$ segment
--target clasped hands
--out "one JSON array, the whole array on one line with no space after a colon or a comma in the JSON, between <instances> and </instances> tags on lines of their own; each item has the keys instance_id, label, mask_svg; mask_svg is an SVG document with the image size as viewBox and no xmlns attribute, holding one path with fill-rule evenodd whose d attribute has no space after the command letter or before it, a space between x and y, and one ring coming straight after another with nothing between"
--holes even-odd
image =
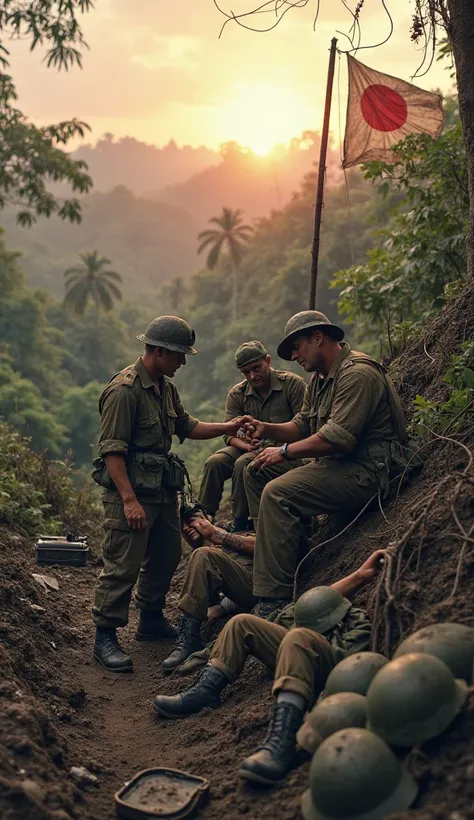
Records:
<instances>
[{"instance_id":1,"label":"clasped hands","mask_svg":"<svg viewBox=\"0 0 474 820\"><path fill-rule=\"evenodd\" d=\"M265 430L264 423L251 417L241 417L238 419L233 419L234 422L240 421L241 423L235 435L250 445L251 451L258 453L249 468L258 472L265 467L281 463L285 460L280 451L280 447L271 446L263 448L263 441Z\"/></svg>"}]
</instances>

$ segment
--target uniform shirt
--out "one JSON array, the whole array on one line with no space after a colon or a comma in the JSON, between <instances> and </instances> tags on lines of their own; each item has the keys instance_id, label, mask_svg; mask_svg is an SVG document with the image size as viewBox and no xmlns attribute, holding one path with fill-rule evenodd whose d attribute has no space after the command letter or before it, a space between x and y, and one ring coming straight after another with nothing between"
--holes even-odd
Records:
<instances>
[{"instance_id":1,"label":"uniform shirt","mask_svg":"<svg viewBox=\"0 0 474 820\"><path fill-rule=\"evenodd\" d=\"M340 353L326 377L322 378L318 373L314 373L306 389L302 408L293 420L299 428L303 439L317 432L324 440L341 448L343 455L361 458L367 457L370 452L370 445L382 442L387 442L396 438L387 390L394 390L384 375L380 365L363 354L352 351L347 342L342 342ZM341 458L340 454L331 457Z\"/></svg>"},{"instance_id":2,"label":"uniform shirt","mask_svg":"<svg viewBox=\"0 0 474 820\"><path fill-rule=\"evenodd\" d=\"M249 415L261 421L269 423L282 423L290 421L301 409L305 392L305 382L300 376L291 373L270 368L270 392L264 400L246 379L233 387L228 393L226 403L225 422L238 416ZM225 436L224 441L229 446L232 436ZM273 443L266 439L265 444Z\"/></svg>"},{"instance_id":3,"label":"uniform shirt","mask_svg":"<svg viewBox=\"0 0 474 820\"><path fill-rule=\"evenodd\" d=\"M98 455L104 456L110 453L126 454L130 452L141 452L166 453L171 449L172 436L176 434L181 442L190 435L198 421L186 412L181 402L177 389L169 378L165 376L160 379L160 390L152 381L140 357L136 362L115 375L105 388L99 399L99 409L101 417L101 426L98 447Z\"/></svg>"},{"instance_id":4,"label":"uniform shirt","mask_svg":"<svg viewBox=\"0 0 474 820\"><path fill-rule=\"evenodd\" d=\"M368 650L371 640L372 626L364 610L351 606L341 622L331 629L321 635L331 644L332 653L336 663L349 655ZM288 629L295 626L294 621L294 603L290 603L275 617L275 623Z\"/></svg>"}]
</instances>

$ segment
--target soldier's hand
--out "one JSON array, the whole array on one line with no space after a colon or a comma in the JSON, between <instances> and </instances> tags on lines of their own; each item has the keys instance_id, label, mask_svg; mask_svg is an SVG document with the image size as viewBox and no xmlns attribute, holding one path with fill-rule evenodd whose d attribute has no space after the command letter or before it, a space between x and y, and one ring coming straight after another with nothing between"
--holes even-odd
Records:
<instances>
[{"instance_id":1,"label":"soldier's hand","mask_svg":"<svg viewBox=\"0 0 474 820\"><path fill-rule=\"evenodd\" d=\"M280 451L280 447L266 447L250 464L249 468L258 472L263 468L281 463L285 460Z\"/></svg>"},{"instance_id":2,"label":"soldier's hand","mask_svg":"<svg viewBox=\"0 0 474 820\"><path fill-rule=\"evenodd\" d=\"M386 553L386 550L377 550L362 564L358 571L359 576L367 581L373 580L377 574L381 571Z\"/></svg>"},{"instance_id":3,"label":"soldier's hand","mask_svg":"<svg viewBox=\"0 0 474 820\"><path fill-rule=\"evenodd\" d=\"M264 423L256 419L254 419L252 423L246 425L246 434L247 438L250 442L252 449L255 449L259 447L265 431Z\"/></svg>"},{"instance_id":4,"label":"soldier's hand","mask_svg":"<svg viewBox=\"0 0 474 820\"><path fill-rule=\"evenodd\" d=\"M241 429L245 431L248 425L253 424L253 418L248 415L237 417L226 423L228 430L228 435L236 436Z\"/></svg>"},{"instance_id":5,"label":"soldier's hand","mask_svg":"<svg viewBox=\"0 0 474 820\"><path fill-rule=\"evenodd\" d=\"M205 539L213 541L213 539L216 533L216 528L210 521L203 517L198 517L191 519L190 523L192 527L198 531Z\"/></svg>"},{"instance_id":6,"label":"soldier's hand","mask_svg":"<svg viewBox=\"0 0 474 820\"><path fill-rule=\"evenodd\" d=\"M135 530L141 530L145 528L147 520L145 511L136 498L132 500L124 502L124 512L129 526Z\"/></svg>"}]
</instances>

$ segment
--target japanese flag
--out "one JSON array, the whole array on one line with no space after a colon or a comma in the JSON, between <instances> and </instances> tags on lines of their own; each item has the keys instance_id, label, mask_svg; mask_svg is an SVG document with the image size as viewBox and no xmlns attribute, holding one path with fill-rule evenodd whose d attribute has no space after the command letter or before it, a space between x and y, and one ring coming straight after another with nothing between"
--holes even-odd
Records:
<instances>
[{"instance_id":1,"label":"japanese flag","mask_svg":"<svg viewBox=\"0 0 474 820\"><path fill-rule=\"evenodd\" d=\"M394 160L390 148L411 133L427 133L436 138L440 133L443 123L443 116L441 96L421 89L400 79L375 71L348 55L349 91L346 127L344 142L344 151L343 168L374 160Z\"/></svg>"}]
</instances>

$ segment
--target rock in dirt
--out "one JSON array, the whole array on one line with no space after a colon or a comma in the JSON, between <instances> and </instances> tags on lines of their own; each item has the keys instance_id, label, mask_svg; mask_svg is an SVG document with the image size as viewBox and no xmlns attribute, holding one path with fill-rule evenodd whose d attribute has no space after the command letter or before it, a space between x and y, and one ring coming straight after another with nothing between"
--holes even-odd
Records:
<instances>
[{"instance_id":1,"label":"rock in dirt","mask_svg":"<svg viewBox=\"0 0 474 820\"><path fill-rule=\"evenodd\" d=\"M54 576L50 576L42 574L33 573L32 578L43 587L43 588L47 593L51 589L58 591L59 589L59 584L57 580Z\"/></svg>"},{"instance_id":2,"label":"rock in dirt","mask_svg":"<svg viewBox=\"0 0 474 820\"><path fill-rule=\"evenodd\" d=\"M93 774L84 766L78 767L72 767L70 770L70 775L76 782L80 787L86 787L84 786L94 785L94 786L98 784L98 778Z\"/></svg>"}]
</instances>

